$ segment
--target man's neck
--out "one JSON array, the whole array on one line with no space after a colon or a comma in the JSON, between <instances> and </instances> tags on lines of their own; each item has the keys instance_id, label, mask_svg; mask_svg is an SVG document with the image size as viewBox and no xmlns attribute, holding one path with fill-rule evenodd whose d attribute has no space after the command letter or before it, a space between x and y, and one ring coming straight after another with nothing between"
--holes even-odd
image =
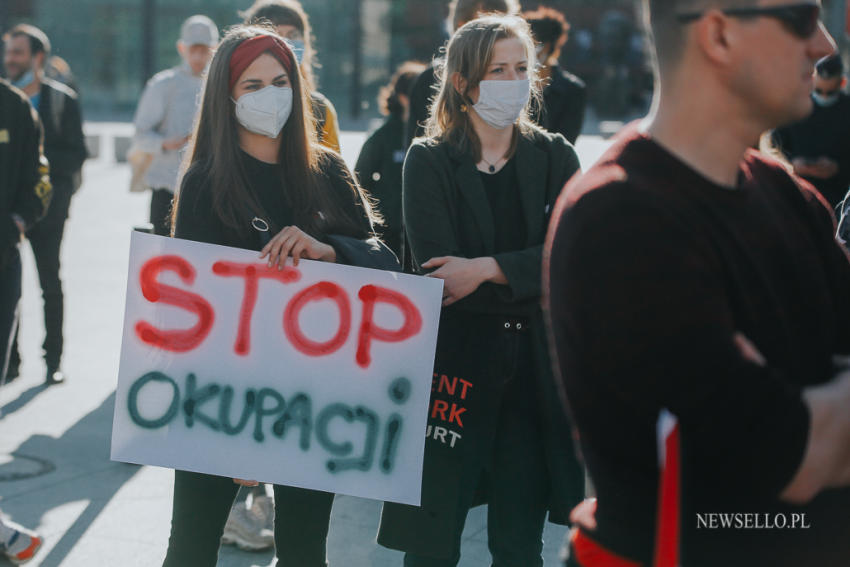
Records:
<instances>
[{"instance_id":1,"label":"man's neck","mask_svg":"<svg viewBox=\"0 0 850 567\"><path fill-rule=\"evenodd\" d=\"M22 89L29 99L39 94L41 88L42 82L38 74L36 74L32 82Z\"/></svg>"},{"instance_id":2,"label":"man's neck","mask_svg":"<svg viewBox=\"0 0 850 567\"><path fill-rule=\"evenodd\" d=\"M281 138L271 139L266 136L250 132L244 129L240 128L239 135L239 141L241 149L256 159L266 163L277 163L279 158L279 151L281 142Z\"/></svg>"},{"instance_id":3,"label":"man's neck","mask_svg":"<svg viewBox=\"0 0 850 567\"><path fill-rule=\"evenodd\" d=\"M640 127L657 142L703 176L720 185L733 187L737 184L739 165L747 149L756 143L762 131L753 118L733 103L725 105L717 101L728 100L728 93L719 93L710 89L662 89L653 102L653 109Z\"/></svg>"}]
</instances>

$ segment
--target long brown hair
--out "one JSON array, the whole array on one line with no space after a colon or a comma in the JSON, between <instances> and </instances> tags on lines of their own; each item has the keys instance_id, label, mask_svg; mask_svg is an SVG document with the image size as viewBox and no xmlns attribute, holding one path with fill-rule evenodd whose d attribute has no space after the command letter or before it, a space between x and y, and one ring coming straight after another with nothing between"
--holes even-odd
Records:
<instances>
[{"instance_id":1,"label":"long brown hair","mask_svg":"<svg viewBox=\"0 0 850 567\"><path fill-rule=\"evenodd\" d=\"M269 219L250 187L239 144L239 128L229 86L231 55L243 41L261 35L275 35L268 28L254 26L235 26L228 31L212 59L184 168L189 170L201 168L209 182L212 195L214 212L225 225L244 235L251 232L250 221L255 215ZM308 94L299 71L289 74L293 97L291 113L280 134L282 140L278 156L278 165L286 200L298 227L316 237L331 230L336 233L356 235L361 231L353 212L341 209L337 200L332 198L327 182L322 173L332 160L340 160L318 144ZM352 191L352 201L358 192L368 215L374 219L369 206L369 198L348 176L344 176ZM178 191L172 216L172 227L176 221L180 200ZM284 227L272 226L274 232Z\"/></svg>"},{"instance_id":2,"label":"long brown hair","mask_svg":"<svg viewBox=\"0 0 850 567\"><path fill-rule=\"evenodd\" d=\"M440 74L438 93L432 104L429 118L426 124L426 136L445 142L478 161L481 159L481 143L470 119L469 114L471 103L467 92L478 86L486 74L493 55L494 46L499 39L516 38L523 43L528 59L528 76L531 87L531 96L529 100L539 99L539 92L536 86L536 64L535 51L528 24L517 16L492 16L481 17L466 24L453 35L446 49L446 56ZM524 132L536 129L528 116L528 104L518 120L519 131ZM465 80L465 90L461 93L455 89L451 78L456 73Z\"/></svg>"}]
</instances>

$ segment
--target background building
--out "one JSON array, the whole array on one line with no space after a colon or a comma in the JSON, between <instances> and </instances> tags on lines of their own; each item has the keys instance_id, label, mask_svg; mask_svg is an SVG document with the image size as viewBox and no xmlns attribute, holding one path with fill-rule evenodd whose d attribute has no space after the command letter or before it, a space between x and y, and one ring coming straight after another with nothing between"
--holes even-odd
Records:
<instances>
[{"instance_id":1,"label":"background building","mask_svg":"<svg viewBox=\"0 0 850 567\"><path fill-rule=\"evenodd\" d=\"M5 30L19 22L32 23L46 31L53 44L53 52L69 62L80 89L86 117L90 120L130 120L145 81L155 72L178 63L175 45L183 19L198 12L211 17L223 30L239 21L237 12L248 7L253 0L42 0L0 0L0 29ZM429 60L448 37L445 21L448 14L448 0L301 0L311 19L319 56L319 88L334 102L344 125L378 115L374 98L397 65L407 59ZM543 4L561 9L571 22L570 40L562 56L563 66L585 80L590 90L590 101L599 117L621 117L645 108L651 86L643 35L637 22L637 0L523 0L523 9L531 9ZM824 20L846 53L847 0L824 0Z\"/></svg>"}]
</instances>

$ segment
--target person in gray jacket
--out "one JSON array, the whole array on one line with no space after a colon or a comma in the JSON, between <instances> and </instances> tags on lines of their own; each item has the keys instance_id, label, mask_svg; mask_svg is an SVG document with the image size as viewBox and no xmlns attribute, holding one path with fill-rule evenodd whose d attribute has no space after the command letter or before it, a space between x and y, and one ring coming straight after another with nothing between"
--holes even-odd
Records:
<instances>
[{"instance_id":1,"label":"person in gray jacket","mask_svg":"<svg viewBox=\"0 0 850 567\"><path fill-rule=\"evenodd\" d=\"M149 80L141 97L134 120L136 130L133 142L134 150L148 154L152 157L144 178L145 185L152 189L150 212L150 221L156 234L165 236L170 233L170 212L184 147L188 141L199 101L204 72L212 56L212 51L219 42L218 29L211 19L202 15L194 15L183 22L177 48L183 61L180 65L160 72Z\"/></svg>"}]
</instances>

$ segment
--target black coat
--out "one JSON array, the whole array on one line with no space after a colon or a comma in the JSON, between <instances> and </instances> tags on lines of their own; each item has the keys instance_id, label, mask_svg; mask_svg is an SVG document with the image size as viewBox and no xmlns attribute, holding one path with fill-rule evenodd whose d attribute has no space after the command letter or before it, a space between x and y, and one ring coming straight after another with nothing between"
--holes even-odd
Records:
<instances>
[{"instance_id":1,"label":"black coat","mask_svg":"<svg viewBox=\"0 0 850 567\"><path fill-rule=\"evenodd\" d=\"M381 231L384 242L399 256L401 248L402 220L401 215L402 165L404 160L406 147L404 135L405 124L401 116L390 116L381 127L371 134L363 145L357 160L355 171L359 182L377 201L377 207L384 219L384 225Z\"/></svg>"},{"instance_id":2,"label":"black coat","mask_svg":"<svg viewBox=\"0 0 850 567\"><path fill-rule=\"evenodd\" d=\"M426 441L421 507L385 503L377 541L384 546L431 556L445 556L457 526L457 496L477 489L466 471L488 455L503 397L505 369L499 367L499 346L505 331L489 323L494 317L507 312L524 317L531 322L534 372L537 376L546 451L546 464L550 474L550 522L566 523L570 509L583 497L584 475L575 455L569 427L555 392L540 306L542 248L550 212L563 185L580 167L574 149L560 136L536 130L519 137L515 158L527 235L520 251L495 254L495 226L483 184L473 159L433 140L419 140L410 149L404 165L404 214L406 235L416 272L422 273L421 264L433 256L495 257L510 284L506 286L484 283L474 293L442 310L434 376L465 377L473 381L475 394L467 399L463 437L458 443L459 450L434 440ZM475 503L487 501L484 493Z\"/></svg>"},{"instance_id":3,"label":"black coat","mask_svg":"<svg viewBox=\"0 0 850 567\"><path fill-rule=\"evenodd\" d=\"M37 116L23 93L11 87L7 82L0 80L0 267L8 251L20 241L20 233L11 216L16 213L29 227L45 213L51 196L51 187L48 177L48 166L41 150L41 127Z\"/></svg>"},{"instance_id":4,"label":"black coat","mask_svg":"<svg viewBox=\"0 0 850 567\"><path fill-rule=\"evenodd\" d=\"M580 134L583 126L587 99L586 86L582 80L554 65L551 69L551 78L543 91L543 109L532 108L532 113L538 125L553 133L560 133L571 143L575 143L577 138Z\"/></svg>"},{"instance_id":5,"label":"black coat","mask_svg":"<svg viewBox=\"0 0 850 567\"><path fill-rule=\"evenodd\" d=\"M39 113L44 129L44 152L50 164L50 177L56 191L75 191L79 185L79 174L83 164L88 155L82 128L82 120L78 98L75 92L65 85L54 80L44 79L40 91Z\"/></svg>"}]
</instances>

